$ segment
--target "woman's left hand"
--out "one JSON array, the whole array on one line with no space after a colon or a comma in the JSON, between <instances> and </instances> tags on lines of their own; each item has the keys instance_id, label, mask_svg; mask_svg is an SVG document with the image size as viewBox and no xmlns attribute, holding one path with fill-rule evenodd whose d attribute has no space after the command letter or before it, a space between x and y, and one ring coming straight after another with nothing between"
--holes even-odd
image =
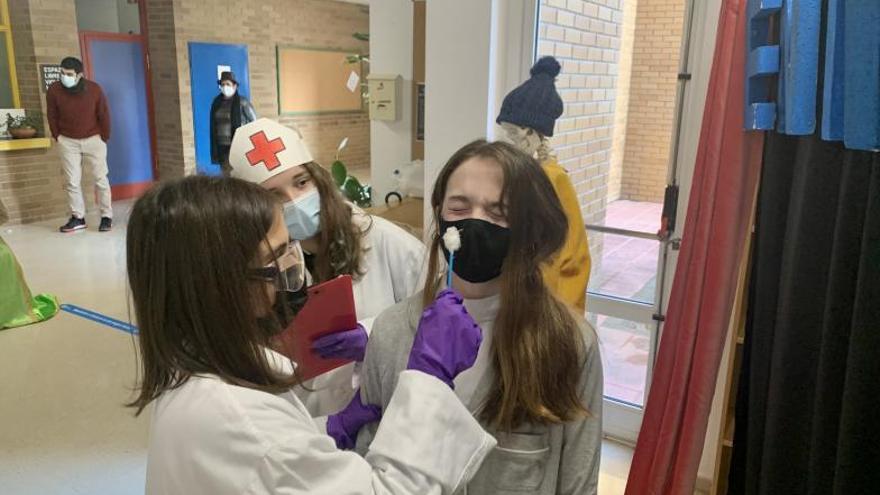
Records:
<instances>
[{"instance_id":1,"label":"woman's left hand","mask_svg":"<svg viewBox=\"0 0 880 495\"><path fill-rule=\"evenodd\" d=\"M365 327L359 323L356 328L327 335L315 340L312 344L312 350L317 354L324 359L344 359L358 362L362 362L364 358L368 341L368 336Z\"/></svg>"},{"instance_id":2,"label":"woman's left hand","mask_svg":"<svg viewBox=\"0 0 880 495\"><path fill-rule=\"evenodd\" d=\"M380 420L382 416L382 411L379 406L369 405L364 405L361 399L361 393L359 389L352 400L345 409L335 414L328 417L326 433L335 439L338 448L346 450L350 450L354 448L356 443L358 434L361 428L366 425Z\"/></svg>"}]
</instances>

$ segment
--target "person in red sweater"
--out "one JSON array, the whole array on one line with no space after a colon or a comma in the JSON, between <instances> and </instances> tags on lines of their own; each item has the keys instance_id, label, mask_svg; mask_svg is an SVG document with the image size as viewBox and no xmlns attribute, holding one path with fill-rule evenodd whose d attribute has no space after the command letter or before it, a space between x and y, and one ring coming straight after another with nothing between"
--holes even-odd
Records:
<instances>
[{"instance_id":1,"label":"person in red sweater","mask_svg":"<svg viewBox=\"0 0 880 495\"><path fill-rule=\"evenodd\" d=\"M66 57L61 62L61 80L51 85L47 92L47 116L52 135L58 143L66 180L65 188L67 192L71 216L68 222L59 228L62 233L74 232L86 228L84 199L81 187L83 168L94 178L101 218L99 230L103 233L112 229L111 189L108 178L107 149L111 128L109 107L101 86L83 77L83 63L74 57Z\"/></svg>"}]
</instances>

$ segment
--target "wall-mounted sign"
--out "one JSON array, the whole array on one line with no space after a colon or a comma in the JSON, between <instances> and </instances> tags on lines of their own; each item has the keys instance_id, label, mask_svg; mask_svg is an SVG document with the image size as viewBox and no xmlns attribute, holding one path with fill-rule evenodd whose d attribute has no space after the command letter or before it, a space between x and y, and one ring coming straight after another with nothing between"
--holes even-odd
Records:
<instances>
[{"instance_id":1,"label":"wall-mounted sign","mask_svg":"<svg viewBox=\"0 0 880 495\"><path fill-rule=\"evenodd\" d=\"M45 93L52 84L60 80L61 74L61 66L57 64L39 64L39 71L43 90Z\"/></svg>"}]
</instances>

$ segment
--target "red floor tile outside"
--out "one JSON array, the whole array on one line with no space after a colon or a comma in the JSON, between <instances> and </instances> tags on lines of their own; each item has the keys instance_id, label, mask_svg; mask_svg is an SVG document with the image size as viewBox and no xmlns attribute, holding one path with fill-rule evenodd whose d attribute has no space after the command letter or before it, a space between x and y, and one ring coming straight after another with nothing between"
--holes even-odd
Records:
<instances>
[{"instance_id":1,"label":"red floor tile outside","mask_svg":"<svg viewBox=\"0 0 880 495\"><path fill-rule=\"evenodd\" d=\"M643 404L652 330L638 323L602 315L587 313L598 332L604 367L605 396L637 405ZM603 245L599 259L594 259L590 281L590 291L647 303L654 303L659 242L655 241L608 234L591 234L591 239L601 239ZM620 200L608 204L604 226L647 232L656 232L659 228L662 205L658 203L639 202Z\"/></svg>"}]
</instances>

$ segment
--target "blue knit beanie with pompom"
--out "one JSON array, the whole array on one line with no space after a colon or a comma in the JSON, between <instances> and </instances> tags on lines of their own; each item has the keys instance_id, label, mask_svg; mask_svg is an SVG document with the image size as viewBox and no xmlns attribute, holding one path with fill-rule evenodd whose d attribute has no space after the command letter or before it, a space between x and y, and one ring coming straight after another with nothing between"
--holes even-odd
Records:
<instances>
[{"instance_id":1,"label":"blue knit beanie with pompom","mask_svg":"<svg viewBox=\"0 0 880 495\"><path fill-rule=\"evenodd\" d=\"M504 98L499 115L495 121L499 124L505 122L533 129L545 136L553 136L555 122L563 113L563 102L555 87L555 79L562 69L559 63L554 57L546 56L537 61L530 71L531 77L518 87L513 90Z\"/></svg>"}]
</instances>

